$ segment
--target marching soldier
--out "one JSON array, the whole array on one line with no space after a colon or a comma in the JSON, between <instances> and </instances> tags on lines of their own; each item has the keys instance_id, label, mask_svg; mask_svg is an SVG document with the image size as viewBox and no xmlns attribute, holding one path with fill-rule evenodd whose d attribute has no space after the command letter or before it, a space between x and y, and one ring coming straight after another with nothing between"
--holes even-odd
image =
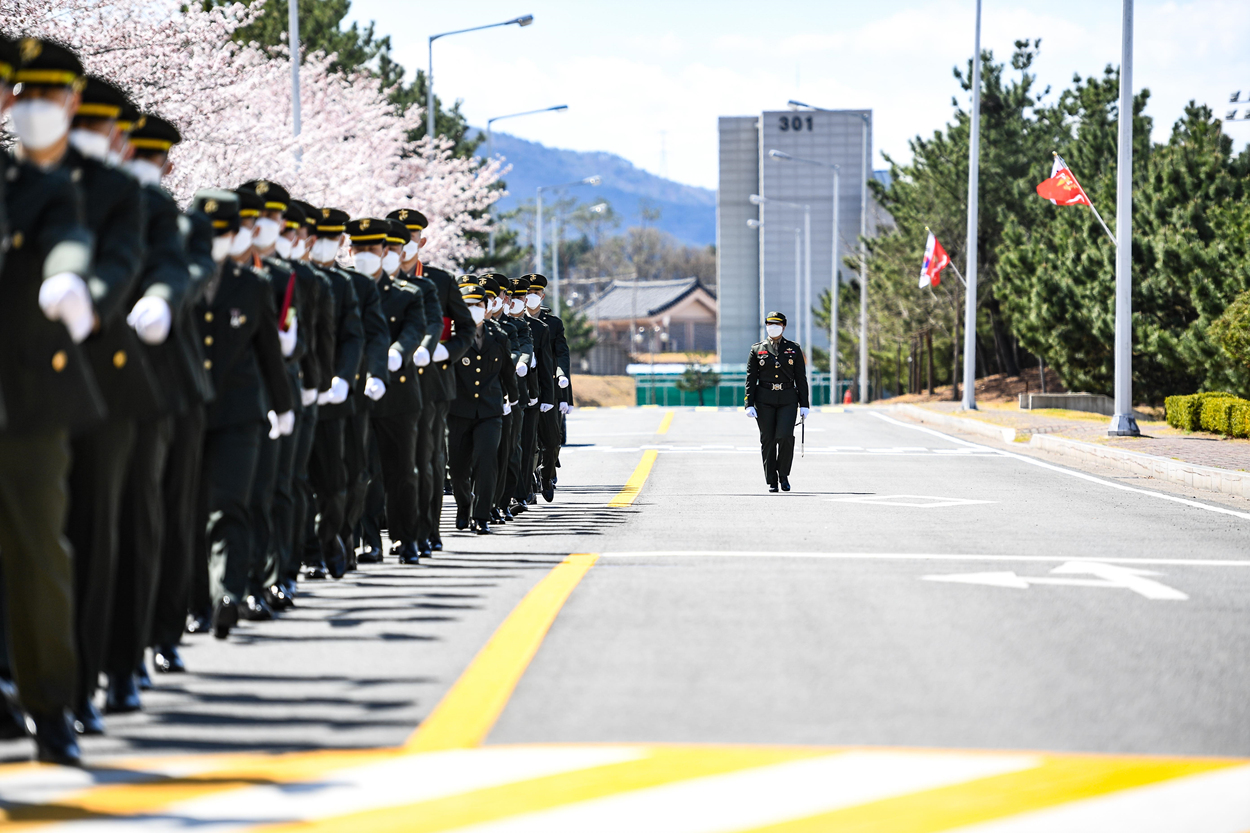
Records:
<instances>
[{"instance_id":1,"label":"marching soldier","mask_svg":"<svg viewBox=\"0 0 1250 833\"><path fill-rule=\"evenodd\" d=\"M471 527L478 534L491 534L490 520L495 501L498 451L503 415L510 411L507 401L516 397L515 372L510 377L503 371L512 369L511 352L507 336L498 326L486 320L485 291L475 282L461 284L459 289L475 324L469 349L454 366L457 379L457 395L450 405L448 420L448 454L457 509L456 528L461 530Z\"/></svg>"},{"instance_id":2,"label":"marching soldier","mask_svg":"<svg viewBox=\"0 0 1250 833\"><path fill-rule=\"evenodd\" d=\"M489 273L480 277L478 281L487 296L487 318L502 330L508 338L512 364L502 370L504 376L511 374L511 383L517 389L515 396L506 399L496 469L497 473L495 501L491 520L506 522L514 519L508 507L510 464L519 434L516 429L522 418L519 399L524 396L525 384L523 380L527 374L532 347L527 327L523 335L516 321L508 316L505 308L509 301L509 279L500 273Z\"/></svg>"},{"instance_id":3,"label":"marching soldier","mask_svg":"<svg viewBox=\"0 0 1250 833\"><path fill-rule=\"evenodd\" d=\"M548 502L554 501L554 486L549 479L554 469L551 424L545 415L555 410L558 393L556 382L558 376L553 343L554 336L551 325L543 319L541 312L542 293L546 285L546 277L535 274L523 276L527 284L525 295L525 320L530 328L534 344L534 369L539 387L539 395L525 411L522 440L523 470L518 489L524 491L524 497L518 497L519 501L526 504L536 503L536 490L540 489ZM540 464L543 472L542 481L536 481Z\"/></svg>"},{"instance_id":4,"label":"marching soldier","mask_svg":"<svg viewBox=\"0 0 1250 833\"><path fill-rule=\"evenodd\" d=\"M91 236L85 225L80 194L67 172L56 168L68 149L67 129L81 89L82 67L71 53L42 40L27 38L18 43L21 62L12 77L25 87L10 112L17 141L16 159L5 162L5 195L9 245L0 276L0 390L7 392L4 428L0 432L0 560L5 578L6 626L10 666L24 707L34 722L38 760L77 765L81 756L69 714L78 693L73 604L74 582L71 547L63 532L66 519L71 432L88 429L104 417L106 408L80 345L96 326L95 302L87 281L91 276ZM39 117L50 112L63 114L63 118ZM42 57L41 64L24 69Z\"/></svg>"},{"instance_id":5,"label":"marching soldier","mask_svg":"<svg viewBox=\"0 0 1250 833\"><path fill-rule=\"evenodd\" d=\"M800 345L783 337L787 317L779 312L769 312L765 319L767 338L753 345L749 355L745 397L746 415L757 420L759 427L763 467L770 492L790 491L789 475L793 459L794 429L797 417L807 417L810 405L804 358Z\"/></svg>"},{"instance_id":6,"label":"marching soldier","mask_svg":"<svg viewBox=\"0 0 1250 833\"><path fill-rule=\"evenodd\" d=\"M550 329L556 388L556 408L542 414L540 421L540 436L543 446L541 484L544 498L548 503L553 500L557 469L559 465L559 452L563 435L562 425L564 416L571 412L572 402L570 353L565 335L563 320L548 307L542 305L547 284L546 277L537 276L531 287L531 294L537 295L539 300L538 316Z\"/></svg>"}]
</instances>

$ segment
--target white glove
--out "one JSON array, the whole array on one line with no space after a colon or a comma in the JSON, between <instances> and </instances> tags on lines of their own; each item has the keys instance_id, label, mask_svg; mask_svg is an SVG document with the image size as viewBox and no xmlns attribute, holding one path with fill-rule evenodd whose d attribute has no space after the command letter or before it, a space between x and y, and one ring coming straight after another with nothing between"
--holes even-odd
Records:
<instances>
[{"instance_id":1,"label":"white glove","mask_svg":"<svg viewBox=\"0 0 1250 833\"><path fill-rule=\"evenodd\" d=\"M413 354L413 361L417 368L422 368L430 364L431 358L429 351L425 346L419 346Z\"/></svg>"},{"instance_id":2,"label":"white glove","mask_svg":"<svg viewBox=\"0 0 1250 833\"><path fill-rule=\"evenodd\" d=\"M75 274L66 272L57 274L43 281L39 291L38 302L48 320L63 322L75 343L81 343L90 333L94 325L94 315L93 306L87 286L81 277Z\"/></svg>"},{"instance_id":3,"label":"white glove","mask_svg":"<svg viewBox=\"0 0 1250 833\"><path fill-rule=\"evenodd\" d=\"M516 366L516 373L518 377L525 377L527 374L529 369L525 362L519 360Z\"/></svg>"},{"instance_id":4,"label":"white glove","mask_svg":"<svg viewBox=\"0 0 1250 833\"><path fill-rule=\"evenodd\" d=\"M544 403L539 406L540 408L540 413L545 413L553 409L554 405L550 403Z\"/></svg>"},{"instance_id":5,"label":"white glove","mask_svg":"<svg viewBox=\"0 0 1250 833\"><path fill-rule=\"evenodd\" d=\"M334 377L326 400L330 404L340 404L346 401L348 394L350 390L348 382L339 377Z\"/></svg>"},{"instance_id":6,"label":"white glove","mask_svg":"<svg viewBox=\"0 0 1250 833\"><path fill-rule=\"evenodd\" d=\"M318 398L318 391L314 388L312 389L301 389L301 401L302 405L307 406L317 402Z\"/></svg>"},{"instance_id":7,"label":"white glove","mask_svg":"<svg viewBox=\"0 0 1250 833\"><path fill-rule=\"evenodd\" d=\"M289 410L277 415L277 426L280 436L288 436L293 433L295 425L295 415L293 410Z\"/></svg>"},{"instance_id":8,"label":"white glove","mask_svg":"<svg viewBox=\"0 0 1250 833\"><path fill-rule=\"evenodd\" d=\"M566 402L560 402L559 405L559 410L561 414L566 415L570 414L572 410L572 406Z\"/></svg>"},{"instance_id":9,"label":"white glove","mask_svg":"<svg viewBox=\"0 0 1250 833\"><path fill-rule=\"evenodd\" d=\"M432 357L433 361L438 362L446 361L449 357L449 353L445 346L440 343L435 350Z\"/></svg>"},{"instance_id":10,"label":"white glove","mask_svg":"<svg viewBox=\"0 0 1250 833\"><path fill-rule=\"evenodd\" d=\"M536 354L531 357L530 364L531 369L537 367L537 358Z\"/></svg>"},{"instance_id":11,"label":"white glove","mask_svg":"<svg viewBox=\"0 0 1250 833\"><path fill-rule=\"evenodd\" d=\"M172 319L170 307L164 299L157 297L145 297L138 300L126 319L127 323L135 329L140 338L145 344L154 345L162 344L169 335Z\"/></svg>"},{"instance_id":12,"label":"white glove","mask_svg":"<svg viewBox=\"0 0 1250 833\"><path fill-rule=\"evenodd\" d=\"M562 389L566 389L569 385L569 380L567 376L563 375L558 375L558 386Z\"/></svg>"},{"instance_id":13,"label":"white glove","mask_svg":"<svg viewBox=\"0 0 1250 833\"><path fill-rule=\"evenodd\" d=\"M799 412L800 416L805 418L810 412L810 408L804 407L800 407Z\"/></svg>"},{"instance_id":14,"label":"white glove","mask_svg":"<svg viewBox=\"0 0 1250 833\"><path fill-rule=\"evenodd\" d=\"M284 331L279 328L279 336L283 357L290 357L293 353L297 345L298 321L296 317L292 314L291 319L291 323L288 329Z\"/></svg>"},{"instance_id":15,"label":"white glove","mask_svg":"<svg viewBox=\"0 0 1250 833\"><path fill-rule=\"evenodd\" d=\"M402 354L396 348L391 348L388 352L388 372L395 372L399 370L403 362Z\"/></svg>"},{"instance_id":16,"label":"white glove","mask_svg":"<svg viewBox=\"0 0 1250 833\"><path fill-rule=\"evenodd\" d=\"M367 381L364 389L365 395L374 401L378 401L385 395L387 387L381 380L375 377L370 377Z\"/></svg>"},{"instance_id":17,"label":"white glove","mask_svg":"<svg viewBox=\"0 0 1250 833\"><path fill-rule=\"evenodd\" d=\"M328 390L323 392L319 392L316 401L318 405L328 404L331 392Z\"/></svg>"},{"instance_id":18,"label":"white glove","mask_svg":"<svg viewBox=\"0 0 1250 833\"><path fill-rule=\"evenodd\" d=\"M267 417L270 424L270 429L268 433L269 440L277 440L281 433L279 427L279 418L276 412L272 410L267 412Z\"/></svg>"},{"instance_id":19,"label":"white glove","mask_svg":"<svg viewBox=\"0 0 1250 833\"><path fill-rule=\"evenodd\" d=\"M757 418L757 412L755 406L750 406L746 408L746 415L749 417L754 419Z\"/></svg>"},{"instance_id":20,"label":"white glove","mask_svg":"<svg viewBox=\"0 0 1250 833\"><path fill-rule=\"evenodd\" d=\"M505 400L503 407L503 415L511 415L511 404Z\"/></svg>"},{"instance_id":21,"label":"white glove","mask_svg":"<svg viewBox=\"0 0 1250 833\"><path fill-rule=\"evenodd\" d=\"M531 399L530 399L528 403L528 407L531 407L538 403L538 398L536 397Z\"/></svg>"}]
</instances>

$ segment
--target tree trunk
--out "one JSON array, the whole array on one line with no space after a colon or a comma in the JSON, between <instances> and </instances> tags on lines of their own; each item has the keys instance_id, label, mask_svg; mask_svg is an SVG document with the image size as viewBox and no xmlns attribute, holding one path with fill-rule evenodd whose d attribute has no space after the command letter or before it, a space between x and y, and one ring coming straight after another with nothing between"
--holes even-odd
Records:
<instances>
[{"instance_id":1,"label":"tree trunk","mask_svg":"<svg viewBox=\"0 0 1250 833\"><path fill-rule=\"evenodd\" d=\"M954 318L954 335L952 349L952 400L957 401L961 400L960 389L959 359L960 355L960 324L957 308Z\"/></svg>"},{"instance_id":2,"label":"tree trunk","mask_svg":"<svg viewBox=\"0 0 1250 833\"><path fill-rule=\"evenodd\" d=\"M996 299L991 295L987 300L986 305L989 311L996 349L999 358L1000 370L1010 376L1019 376L1019 367L1012 352L1009 348L1009 342L1010 336L1003 324L1001 309Z\"/></svg>"}]
</instances>

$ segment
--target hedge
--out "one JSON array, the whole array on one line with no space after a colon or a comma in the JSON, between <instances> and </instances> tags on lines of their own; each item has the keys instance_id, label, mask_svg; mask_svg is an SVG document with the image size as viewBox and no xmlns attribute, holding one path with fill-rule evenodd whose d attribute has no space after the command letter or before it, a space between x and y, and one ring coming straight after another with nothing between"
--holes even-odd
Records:
<instances>
[{"instance_id":1,"label":"hedge","mask_svg":"<svg viewBox=\"0 0 1250 833\"><path fill-rule=\"evenodd\" d=\"M1167 397L1165 401L1166 418L1169 425L1185 431L1203 430L1235 437L1250 437L1250 401L1244 400L1225 392L1203 392L1197 394Z\"/></svg>"}]
</instances>

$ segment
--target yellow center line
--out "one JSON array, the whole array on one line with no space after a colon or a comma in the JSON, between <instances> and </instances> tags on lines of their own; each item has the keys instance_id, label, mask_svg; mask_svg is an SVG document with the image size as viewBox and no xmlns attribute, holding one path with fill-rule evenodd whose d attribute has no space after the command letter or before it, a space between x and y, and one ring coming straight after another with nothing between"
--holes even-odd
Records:
<instances>
[{"instance_id":1,"label":"yellow center line","mask_svg":"<svg viewBox=\"0 0 1250 833\"><path fill-rule=\"evenodd\" d=\"M652 449L644 452L642 459L627 482L624 488L613 498L607 504L609 508L622 508L631 506L637 497L649 474L659 454L656 450Z\"/></svg>"},{"instance_id":2,"label":"yellow center line","mask_svg":"<svg viewBox=\"0 0 1250 833\"><path fill-rule=\"evenodd\" d=\"M667 433L675 415L675 411L669 409L664 416L660 425L655 433L662 435Z\"/></svg>"},{"instance_id":3,"label":"yellow center line","mask_svg":"<svg viewBox=\"0 0 1250 833\"><path fill-rule=\"evenodd\" d=\"M528 593L499 627L426 720L421 723L406 745L407 750L423 752L474 747L482 743L500 715L559 612L571 593L598 558L598 554L572 554L559 564Z\"/></svg>"}]
</instances>

